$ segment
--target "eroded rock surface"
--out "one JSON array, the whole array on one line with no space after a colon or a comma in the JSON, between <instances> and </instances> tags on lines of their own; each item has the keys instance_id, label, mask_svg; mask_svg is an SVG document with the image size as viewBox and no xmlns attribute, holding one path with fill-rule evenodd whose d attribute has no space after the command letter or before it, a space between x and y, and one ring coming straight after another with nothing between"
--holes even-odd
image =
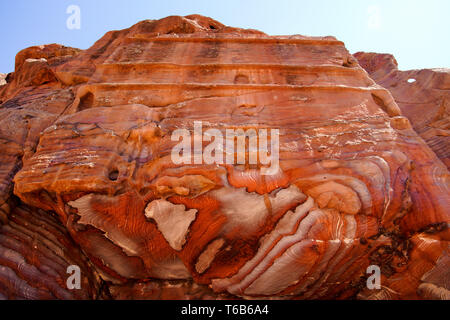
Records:
<instances>
[{"instance_id":1,"label":"eroded rock surface","mask_svg":"<svg viewBox=\"0 0 450 320\"><path fill-rule=\"evenodd\" d=\"M6 84L6 80L7 74L0 73L0 86L2 86Z\"/></svg>"},{"instance_id":2,"label":"eroded rock surface","mask_svg":"<svg viewBox=\"0 0 450 320\"><path fill-rule=\"evenodd\" d=\"M109 32L85 52L55 46L52 58L23 53L12 81L0 89L1 137L1 219L7 224L11 215L12 189L23 204L49 214L54 213L93 266L90 271L101 278L112 298L263 298L304 299L389 298L448 298L449 198L449 171L417 134L388 91L374 82L339 41L332 37L268 36L261 32L227 27L209 18L196 15L140 22L127 30ZM197 121L202 122L204 130L214 129L225 137L227 129L279 130L279 169L268 176L261 173L262 164L209 163L174 163L171 152L178 142L171 138L176 129L186 129L193 135ZM366 291L366 270L369 265L380 266L383 289ZM235 149L231 154L233 160L240 155ZM245 154L250 159L252 150Z\"/></svg>"},{"instance_id":3,"label":"eroded rock surface","mask_svg":"<svg viewBox=\"0 0 450 320\"><path fill-rule=\"evenodd\" d=\"M358 60L360 64L378 84L386 88L391 92L403 115L409 119L415 131L426 141L429 146L444 163L450 169L450 68L413 70L405 71L398 70L398 65L396 60L391 54L384 54L359 52L354 55Z\"/></svg>"},{"instance_id":4,"label":"eroded rock surface","mask_svg":"<svg viewBox=\"0 0 450 320\"><path fill-rule=\"evenodd\" d=\"M92 265L71 238L66 230L60 223L55 215L50 212L32 208L23 204L13 207L6 220L0 224L0 299L94 299L102 297L101 280L93 270ZM67 272L72 265L80 269L80 287L74 290L70 289L67 283L69 280L69 285L74 285Z\"/></svg>"}]
</instances>

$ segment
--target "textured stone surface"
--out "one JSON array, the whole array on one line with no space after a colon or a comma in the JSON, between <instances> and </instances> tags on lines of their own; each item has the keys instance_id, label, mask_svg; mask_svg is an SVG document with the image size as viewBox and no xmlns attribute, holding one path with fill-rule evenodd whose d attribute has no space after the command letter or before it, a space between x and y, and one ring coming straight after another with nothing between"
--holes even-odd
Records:
<instances>
[{"instance_id":1,"label":"textured stone surface","mask_svg":"<svg viewBox=\"0 0 450 320\"><path fill-rule=\"evenodd\" d=\"M128 29L110 32L84 52L55 46L50 59L24 53L10 83L0 89L2 131L1 182L2 219L6 222L11 214L12 191L25 204L57 215L73 239L93 265L92 272L105 281L112 298L222 298L373 298L412 299L446 297L448 293L449 198L449 171L411 127L388 91L374 83L340 41L332 37L268 36L258 31L230 28L201 15L140 22ZM200 164L175 164L171 159L171 150L177 143L170 138L174 130L184 128L193 131L195 121L202 121L205 129L279 129L280 169L273 175L261 175L260 165ZM381 267L383 289L376 292L365 290L366 268L374 264Z\"/></svg>"},{"instance_id":2,"label":"textured stone surface","mask_svg":"<svg viewBox=\"0 0 450 320\"><path fill-rule=\"evenodd\" d=\"M0 223L0 299L93 299L98 298L101 281L92 270L91 264L70 237L65 229L59 222L56 216L42 210L36 210L25 205L21 204L12 208L7 220ZM66 284L68 275L67 273L68 267L74 265L79 266L81 273L80 290L69 290Z\"/></svg>"},{"instance_id":3,"label":"textured stone surface","mask_svg":"<svg viewBox=\"0 0 450 320\"><path fill-rule=\"evenodd\" d=\"M224 294L218 294L214 292L207 286L198 284L191 280L152 280L146 281L130 282L124 285L111 285L109 288L112 299L121 300L204 300L227 299L233 299L233 296Z\"/></svg>"},{"instance_id":4,"label":"textured stone surface","mask_svg":"<svg viewBox=\"0 0 450 320\"><path fill-rule=\"evenodd\" d=\"M397 62L393 56L389 54L383 54L359 52L354 55L358 60L360 64L378 84L386 88L391 92L403 115L409 119L414 129L427 143L430 147L445 164L450 167L450 68L399 71Z\"/></svg>"}]
</instances>

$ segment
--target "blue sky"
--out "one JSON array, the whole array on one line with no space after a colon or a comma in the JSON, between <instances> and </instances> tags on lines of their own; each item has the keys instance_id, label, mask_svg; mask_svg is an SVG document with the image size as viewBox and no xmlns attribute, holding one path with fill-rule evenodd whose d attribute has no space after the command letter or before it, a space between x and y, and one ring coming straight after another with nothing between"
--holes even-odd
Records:
<instances>
[{"instance_id":1,"label":"blue sky","mask_svg":"<svg viewBox=\"0 0 450 320\"><path fill-rule=\"evenodd\" d=\"M13 71L15 53L28 46L52 43L58 43L83 49L88 48L107 31L126 28L143 19L158 19L170 15L186 15L196 13L209 16L227 25L237 27L258 29L272 35L286 34L323 35L332 35L343 41L351 53L358 51L371 51L395 54L401 70L440 67L450 67L450 0L278 0L274 1L264 0L138 0L44 0L37 1L26 0L0 0L0 26L2 47L0 51L0 72L6 73ZM77 30L69 30L65 24L70 15L65 12L70 5L78 5L81 10L81 28Z\"/></svg>"}]
</instances>

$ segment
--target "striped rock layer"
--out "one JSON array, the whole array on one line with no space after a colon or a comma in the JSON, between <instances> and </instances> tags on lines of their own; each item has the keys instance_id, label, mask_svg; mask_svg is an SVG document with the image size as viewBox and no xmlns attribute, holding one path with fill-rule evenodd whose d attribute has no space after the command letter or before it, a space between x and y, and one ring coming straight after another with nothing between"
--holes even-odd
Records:
<instances>
[{"instance_id":1,"label":"striped rock layer","mask_svg":"<svg viewBox=\"0 0 450 320\"><path fill-rule=\"evenodd\" d=\"M415 132L388 91L374 82L340 42L333 37L269 36L261 32L227 27L209 18L195 15L140 22L128 29L110 32L85 51L72 51L65 47L33 48L30 53L21 53L10 81L0 89L0 121L12 129L0 131L2 146L0 171L2 220L5 225L9 223L16 200L41 212L53 212L92 265L90 272L99 277L112 298L211 298L218 297L292 299L342 299L349 298L376 299L447 298L449 291L449 175L446 167ZM279 169L273 175L262 175L261 164L175 164L170 153L178 142L171 139L173 131L183 128L193 132L195 121L202 121L203 129L216 129L225 135L226 129L279 129ZM380 267L382 289L366 290L366 268L371 265ZM11 265L12 273L18 274L18 268ZM0 293L9 291L0 286Z\"/></svg>"},{"instance_id":2,"label":"striped rock layer","mask_svg":"<svg viewBox=\"0 0 450 320\"><path fill-rule=\"evenodd\" d=\"M450 68L413 70L403 71L398 70L398 65L396 60L391 54L382 54L358 52L355 55L361 65L377 83L386 88L391 92L402 112L410 121L414 129L427 143L430 147L448 168L450 167Z\"/></svg>"}]
</instances>

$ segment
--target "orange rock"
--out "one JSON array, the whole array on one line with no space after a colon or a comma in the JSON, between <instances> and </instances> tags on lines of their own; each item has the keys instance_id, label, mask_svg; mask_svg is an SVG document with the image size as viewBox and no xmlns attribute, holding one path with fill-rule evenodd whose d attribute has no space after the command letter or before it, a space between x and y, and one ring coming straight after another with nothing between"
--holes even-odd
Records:
<instances>
[{"instance_id":1,"label":"orange rock","mask_svg":"<svg viewBox=\"0 0 450 320\"><path fill-rule=\"evenodd\" d=\"M359 52L354 55L358 60L360 64L378 84L389 90L392 94L396 102L402 110L402 114L410 120L415 131L422 137L441 160L450 168L450 69L446 68L438 69L429 69L402 71L398 70L398 66L397 62L393 56L389 54L383 54Z\"/></svg>"},{"instance_id":2,"label":"orange rock","mask_svg":"<svg viewBox=\"0 0 450 320\"><path fill-rule=\"evenodd\" d=\"M39 122L28 125L18 117L9 119L9 125L24 129L20 140L10 131L0 131L7 152L2 153L2 200L7 204L11 202L11 187L23 203L57 214L60 221L90 260L101 278L109 282L112 296L118 298L141 298L218 297L302 299L368 297L373 293L364 291L367 266L374 264L380 266L386 286L404 286L393 298L426 297L447 297L447 278L438 276L448 263L449 183L448 170L412 128L389 92L373 81L339 41L332 37L268 36L261 32L227 27L209 18L196 15L141 22L128 29L108 33L92 47L74 55L57 65L35 65L40 70L47 70L50 83L39 81L19 87L26 81L18 75L1 90L0 99L6 99L0 108L0 112L10 111L15 116L42 106L41 95L46 92L58 102L52 111L40 110ZM263 131L270 131L269 146L279 145L279 166L268 176L260 170L265 165L260 151ZM189 137L188 149L193 151L189 163L172 161L172 151L180 142L172 136L177 129L186 129ZM217 163L194 162L210 145L212 133L226 155ZM227 149L227 142L233 141L226 133L231 129L249 134L244 153ZM425 247L417 236L432 233L435 245ZM204 139L196 140L196 127L201 120ZM252 146L252 132L257 134L258 147ZM4 209L1 217L7 222L10 210ZM146 287L155 289L155 294L142 294ZM422 282L411 282L410 277L423 278ZM172 283L177 283L178 289L171 291ZM249 162L257 154L256 164Z\"/></svg>"},{"instance_id":3,"label":"orange rock","mask_svg":"<svg viewBox=\"0 0 450 320\"><path fill-rule=\"evenodd\" d=\"M9 84L8 86L1 86L3 84L0 78L0 103L4 102L19 94L23 90L28 90L33 87L39 86L44 87L61 87L60 80L55 73L55 68L77 54L81 50L56 44L30 47L19 52L16 56L15 67L15 72L8 74L6 79Z\"/></svg>"}]
</instances>

